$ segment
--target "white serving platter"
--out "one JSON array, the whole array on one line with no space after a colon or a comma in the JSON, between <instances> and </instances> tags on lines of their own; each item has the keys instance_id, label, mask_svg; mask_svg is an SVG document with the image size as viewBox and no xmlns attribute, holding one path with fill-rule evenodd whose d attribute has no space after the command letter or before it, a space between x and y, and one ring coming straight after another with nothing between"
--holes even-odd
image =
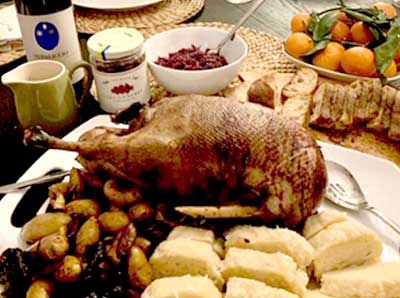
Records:
<instances>
[{"instance_id":1,"label":"white serving platter","mask_svg":"<svg viewBox=\"0 0 400 298\"><path fill-rule=\"evenodd\" d=\"M399 197L400 179L400 169L394 164L386 160L331 144L320 142L323 153L326 159L332 160L340 163L346 166L353 174L360 184L369 202L400 224L400 201ZM9 247L24 247L19 238L20 229L15 227L11 223L11 216L20 199L22 198L24 191L5 195L0 202L0 253L5 249ZM65 170L80 166L75 160L77 154L73 152L68 152L60 150L48 150L35 162L19 180L21 181L37 177L45 174L52 169L59 168ZM381 221L372 215L365 213L358 213L348 211L348 215L363 223L376 231L381 237L385 245L384 253L382 257L383 261L400 261L400 255L398 251L400 243L400 236L393 231ZM65 137L66 140L77 140L82 133L97 126L113 126L108 115L101 115L95 117L84 123ZM320 209L332 208L344 211L328 202L325 201L321 204ZM46 202L38 212L43 213L46 207Z\"/></svg>"},{"instance_id":2,"label":"white serving platter","mask_svg":"<svg viewBox=\"0 0 400 298\"><path fill-rule=\"evenodd\" d=\"M288 54L284 46L283 46L282 50L286 57L293 63L298 67L304 67L311 68L322 76L335 80L350 83L356 80L371 80L369 79L380 80L377 78L372 78L353 75L348 74L336 71L329 70L321 67L319 67L296 58ZM400 73L398 75L387 79L388 84L396 88L400 88Z\"/></svg>"},{"instance_id":3,"label":"white serving platter","mask_svg":"<svg viewBox=\"0 0 400 298\"><path fill-rule=\"evenodd\" d=\"M161 2L162 0L72 0L72 3L77 6L87 8L102 10L118 10L133 9L137 9L141 8Z\"/></svg>"}]
</instances>

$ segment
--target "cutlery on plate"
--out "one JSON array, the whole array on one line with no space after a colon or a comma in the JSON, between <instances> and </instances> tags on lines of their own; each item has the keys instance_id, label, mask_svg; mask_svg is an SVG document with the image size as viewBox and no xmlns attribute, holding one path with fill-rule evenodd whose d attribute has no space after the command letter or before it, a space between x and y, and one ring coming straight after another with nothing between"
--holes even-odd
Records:
<instances>
[{"instance_id":1,"label":"cutlery on plate","mask_svg":"<svg viewBox=\"0 0 400 298\"><path fill-rule=\"evenodd\" d=\"M226 43L228 41L233 37L236 32L240 27L258 8L265 0L258 0L254 2L254 3L241 19L238 22L234 27L226 36L217 46L216 48L211 50L218 52L216 53L220 54L219 53Z\"/></svg>"},{"instance_id":2,"label":"cutlery on plate","mask_svg":"<svg viewBox=\"0 0 400 298\"><path fill-rule=\"evenodd\" d=\"M6 185L0 186L0 194L6 194L8 193L20 191L27 187L38 184L41 184L57 180L66 176L70 174L70 170L66 170L68 171L59 171L55 173L48 174L40 177L19 182Z\"/></svg>"},{"instance_id":3,"label":"cutlery on plate","mask_svg":"<svg viewBox=\"0 0 400 298\"><path fill-rule=\"evenodd\" d=\"M369 204L358 182L347 168L337 162L326 160L326 164L328 172L328 177L329 181L326 196L328 200L344 208L355 211L367 211L377 216L378 217L400 235L400 226L377 209Z\"/></svg>"}]
</instances>

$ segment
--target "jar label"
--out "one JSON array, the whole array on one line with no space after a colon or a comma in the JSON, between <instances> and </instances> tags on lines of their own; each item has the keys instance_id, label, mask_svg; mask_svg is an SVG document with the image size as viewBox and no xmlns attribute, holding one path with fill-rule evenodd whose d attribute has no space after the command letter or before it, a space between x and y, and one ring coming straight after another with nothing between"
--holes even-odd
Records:
<instances>
[{"instance_id":1,"label":"jar label","mask_svg":"<svg viewBox=\"0 0 400 298\"><path fill-rule=\"evenodd\" d=\"M72 6L64 10L52 14L44 15L28 15L18 14L19 21L25 49L28 60L48 59L52 60L56 60L63 63L68 67L82 60L77 32L76 30ZM83 78L84 74L83 70L77 70L74 74L72 80L74 84Z\"/></svg>"},{"instance_id":2,"label":"jar label","mask_svg":"<svg viewBox=\"0 0 400 298\"><path fill-rule=\"evenodd\" d=\"M94 77L96 85L97 95L102 109L107 112L112 113L128 108L132 104L136 102L147 103L150 98L150 93L146 63L144 62L136 68L127 71L116 73L109 73L101 72L93 68Z\"/></svg>"}]
</instances>

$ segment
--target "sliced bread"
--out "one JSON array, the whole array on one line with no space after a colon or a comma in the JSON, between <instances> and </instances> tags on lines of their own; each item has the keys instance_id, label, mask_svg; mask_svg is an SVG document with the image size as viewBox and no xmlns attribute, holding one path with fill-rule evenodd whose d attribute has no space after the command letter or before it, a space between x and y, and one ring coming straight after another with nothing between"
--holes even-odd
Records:
<instances>
[{"instance_id":1,"label":"sliced bread","mask_svg":"<svg viewBox=\"0 0 400 298\"><path fill-rule=\"evenodd\" d=\"M160 243L150 258L150 263L153 268L155 278L159 278L172 276L195 275L206 275L221 289L224 283L224 281L219 271L222 264L220 259L214 250L211 244L204 242L181 238L178 238L173 240L167 240Z\"/></svg>"},{"instance_id":2,"label":"sliced bread","mask_svg":"<svg viewBox=\"0 0 400 298\"><path fill-rule=\"evenodd\" d=\"M348 220L333 224L322 230L309 240L310 244L315 248L315 254L313 262L314 268L314 275L318 280L324 273L366 263L376 262L380 258L382 251L382 243L376 233L356 221L348 219Z\"/></svg>"},{"instance_id":3,"label":"sliced bread","mask_svg":"<svg viewBox=\"0 0 400 298\"><path fill-rule=\"evenodd\" d=\"M248 249L234 248L230 248L227 252L225 259L223 263L222 274L226 281L227 279L234 277L240 277L254 279L265 283L270 286L287 290L302 297L306 289L306 286L308 282L308 277L305 272L297 269L297 266L293 259L288 256L281 253L276 253L270 254Z\"/></svg>"},{"instance_id":4,"label":"sliced bread","mask_svg":"<svg viewBox=\"0 0 400 298\"><path fill-rule=\"evenodd\" d=\"M392 112L395 101L396 103L396 98L398 94L398 92L395 88L388 86L384 86L382 91L383 95L383 96L387 96L386 102L386 106L383 115L383 129L387 131L390 127L392 118Z\"/></svg>"},{"instance_id":5,"label":"sliced bread","mask_svg":"<svg viewBox=\"0 0 400 298\"><path fill-rule=\"evenodd\" d=\"M314 126L327 128L332 126L332 121L330 121L330 103L331 99L334 95L335 89L335 85L330 83L322 83L318 88L312 97L312 110L310 118L310 124Z\"/></svg>"},{"instance_id":6,"label":"sliced bread","mask_svg":"<svg viewBox=\"0 0 400 298\"><path fill-rule=\"evenodd\" d=\"M399 90L396 94L395 102L393 106L391 117L391 121L388 133L389 138L394 139L392 140L399 141L400 139L400 93Z\"/></svg>"},{"instance_id":7,"label":"sliced bread","mask_svg":"<svg viewBox=\"0 0 400 298\"><path fill-rule=\"evenodd\" d=\"M396 298L400 297L400 263L379 263L381 264L367 265L356 267L343 270L330 272L323 275L321 281L321 292L332 297L343 298L357 298L361 297L366 298Z\"/></svg>"},{"instance_id":8,"label":"sliced bread","mask_svg":"<svg viewBox=\"0 0 400 298\"><path fill-rule=\"evenodd\" d=\"M233 277L228 280L227 285L227 289L226 293L224 297L227 298L298 298L300 297L283 289L279 289L268 286L262 282L250 279Z\"/></svg>"},{"instance_id":9,"label":"sliced bread","mask_svg":"<svg viewBox=\"0 0 400 298\"><path fill-rule=\"evenodd\" d=\"M307 219L304 225L303 232L303 236L307 239L309 239L327 227L333 224L347 220L346 214L332 209L326 209L312 216Z\"/></svg>"},{"instance_id":10,"label":"sliced bread","mask_svg":"<svg viewBox=\"0 0 400 298\"><path fill-rule=\"evenodd\" d=\"M145 290L142 294L140 298L221 298L222 296L218 289L216 288L214 284L209 278L202 276L193 276L185 275L187 276L175 277L169 277L158 279L152 282Z\"/></svg>"},{"instance_id":11,"label":"sliced bread","mask_svg":"<svg viewBox=\"0 0 400 298\"><path fill-rule=\"evenodd\" d=\"M295 121L303 126L307 126L309 120L311 109L311 105L312 99L311 95L299 95L294 97L288 98L283 105L282 110L283 115Z\"/></svg>"},{"instance_id":12,"label":"sliced bread","mask_svg":"<svg viewBox=\"0 0 400 298\"><path fill-rule=\"evenodd\" d=\"M258 227L254 226L236 226L227 233L225 237L226 238L225 247L228 249L232 247L251 249L268 253L273 253L280 252L289 256L295 261L300 269L305 269L312 261L314 250L307 240L299 234L291 230L280 228L273 229L262 226Z\"/></svg>"},{"instance_id":13,"label":"sliced bread","mask_svg":"<svg viewBox=\"0 0 400 298\"><path fill-rule=\"evenodd\" d=\"M283 88L283 94L286 98L290 98L299 95L310 95L314 92L317 87L318 81L318 74L313 70L307 68L303 68L298 70L296 74L293 78L290 83Z\"/></svg>"},{"instance_id":14,"label":"sliced bread","mask_svg":"<svg viewBox=\"0 0 400 298\"><path fill-rule=\"evenodd\" d=\"M167 240L172 240L180 238L181 239L188 239L205 242L205 243L214 244L215 240L215 236L213 232L213 231L205 229L192 227L190 226L177 226L170 232L167 238Z\"/></svg>"}]
</instances>

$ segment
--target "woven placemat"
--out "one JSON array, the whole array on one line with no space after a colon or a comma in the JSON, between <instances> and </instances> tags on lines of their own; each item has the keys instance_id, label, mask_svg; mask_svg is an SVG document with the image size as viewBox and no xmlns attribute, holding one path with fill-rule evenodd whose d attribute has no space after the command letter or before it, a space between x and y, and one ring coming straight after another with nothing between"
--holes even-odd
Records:
<instances>
[{"instance_id":1,"label":"woven placemat","mask_svg":"<svg viewBox=\"0 0 400 298\"><path fill-rule=\"evenodd\" d=\"M26 55L24 50L12 50L12 51L1 53L0 54L0 66L5 65L14 61Z\"/></svg>"},{"instance_id":2,"label":"woven placemat","mask_svg":"<svg viewBox=\"0 0 400 298\"><path fill-rule=\"evenodd\" d=\"M93 34L104 29L116 27L127 27L139 29L143 29L173 24L180 24L199 13L204 6L206 0L165 0L157 4L142 8L142 9L127 11L105 11L88 9L76 7L75 12L77 27L78 32L90 34Z\"/></svg>"},{"instance_id":3,"label":"woven placemat","mask_svg":"<svg viewBox=\"0 0 400 298\"><path fill-rule=\"evenodd\" d=\"M237 34L241 36L245 40L248 45L249 49L248 55L241 69L242 72L246 71L261 70L275 70L284 73L290 73L295 72L296 68L295 65L286 58L282 51L282 40L279 38L266 33L260 32L249 28L243 27L238 30ZM232 29L234 25L217 22L195 22L197 23L163 26L141 30L145 37L148 38L157 33L174 28L194 26L201 26L217 28L227 30ZM153 100L157 100L170 94L153 79L152 78L151 83L152 96ZM236 80L231 83L231 85L235 85L240 81Z\"/></svg>"}]
</instances>

